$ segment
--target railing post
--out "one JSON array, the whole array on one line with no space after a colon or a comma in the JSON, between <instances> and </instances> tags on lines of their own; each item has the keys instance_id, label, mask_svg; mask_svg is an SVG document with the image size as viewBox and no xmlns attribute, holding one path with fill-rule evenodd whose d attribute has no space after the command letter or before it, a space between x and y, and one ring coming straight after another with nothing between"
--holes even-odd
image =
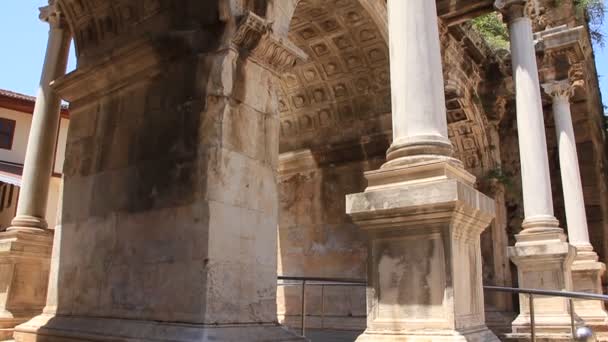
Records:
<instances>
[{"instance_id":1,"label":"railing post","mask_svg":"<svg viewBox=\"0 0 608 342\"><path fill-rule=\"evenodd\" d=\"M323 330L324 326L324 291L325 285L321 285L321 327Z\"/></svg>"},{"instance_id":2,"label":"railing post","mask_svg":"<svg viewBox=\"0 0 608 342\"><path fill-rule=\"evenodd\" d=\"M571 323L571 332L573 340L576 340L575 320L574 317L574 306L573 299L571 298L569 298L569 304Z\"/></svg>"},{"instance_id":3,"label":"railing post","mask_svg":"<svg viewBox=\"0 0 608 342\"><path fill-rule=\"evenodd\" d=\"M529 307L531 331L531 342L536 342L535 322L534 311L534 295L530 293L529 296Z\"/></svg>"},{"instance_id":4,"label":"railing post","mask_svg":"<svg viewBox=\"0 0 608 342\"><path fill-rule=\"evenodd\" d=\"M305 295L306 284L306 280L302 280L302 289L301 308L301 335L305 337L305 316L306 312L305 308L306 304Z\"/></svg>"}]
</instances>

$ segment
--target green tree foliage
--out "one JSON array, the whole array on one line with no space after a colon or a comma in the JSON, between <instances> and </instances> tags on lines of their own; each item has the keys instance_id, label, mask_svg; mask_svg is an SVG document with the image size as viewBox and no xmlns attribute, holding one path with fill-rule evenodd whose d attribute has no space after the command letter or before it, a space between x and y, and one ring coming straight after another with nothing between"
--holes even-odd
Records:
<instances>
[{"instance_id":1,"label":"green tree foliage","mask_svg":"<svg viewBox=\"0 0 608 342\"><path fill-rule=\"evenodd\" d=\"M494 50L509 49L509 43L508 30L501 17L498 13L494 12L475 18L472 22L474 29L479 32L488 44ZM606 33L601 30L605 17L607 7L606 0L574 0L578 18L585 18L589 23L590 34L595 43L603 46L606 38ZM564 0L554 0L554 6L560 6Z\"/></svg>"},{"instance_id":2,"label":"green tree foliage","mask_svg":"<svg viewBox=\"0 0 608 342\"><path fill-rule=\"evenodd\" d=\"M493 50L509 49L509 35L508 30L501 17L498 13L494 12L473 19L472 23L473 27L484 39Z\"/></svg>"}]
</instances>

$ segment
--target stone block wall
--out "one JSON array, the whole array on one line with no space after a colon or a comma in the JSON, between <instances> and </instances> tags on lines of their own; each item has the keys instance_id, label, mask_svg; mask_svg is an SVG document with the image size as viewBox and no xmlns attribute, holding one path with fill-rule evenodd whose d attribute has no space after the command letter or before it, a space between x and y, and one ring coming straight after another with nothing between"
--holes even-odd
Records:
<instances>
[{"instance_id":1,"label":"stone block wall","mask_svg":"<svg viewBox=\"0 0 608 342\"><path fill-rule=\"evenodd\" d=\"M279 228L278 273L287 276L297 276L335 278L366 279L367 242L361 231L345 214L345 195L365 189L364 172L379 167L383 161L382 157L364 161L357 160L338 164L316 165L313 155L306 153L310 158L299 170L287 170L288 158L281 158L282 169L279 186ZM312 328L349 329L363 329L365 325L366 310L365 301L365 287L339 286L317 286L307 285L306 298L307 326ZM300 326L301 304L301 287L297 286L278 287L277 299L279 319L290 326L296 327Z\"/></svg>"},{"instance_id":2,"label":"stone block wall","mask_svg":"<svg viewBox=\"0 0 608 342\"><path fill-rule=\"evenodd\" d=\"M131 76L140 80L106 92L96 87L87 88L85 95L71 89L63 89L67 97L73 97L71 126L66 153L63 218L57 314L71 316L90 316L157 321L219 324L276 322L276 256L277 198L276 171L278 156L278 119L272 82L274 75L264 67L240 58L234 51L226 50L202 56L188 54L173 56L170 63L159 61L142 75L112 73L113 68L128 67L132 52L114 58L112 66L95 65L96 73L86 69L68 78L66 86L81 88L92 76L101 83L108 79L115 84ZM133 49L148 51L146 58L160 58L152 50L161 46L146 43ZM165 45L166 51L175 51L175 46Z\"/></svg>"}]
</instances>

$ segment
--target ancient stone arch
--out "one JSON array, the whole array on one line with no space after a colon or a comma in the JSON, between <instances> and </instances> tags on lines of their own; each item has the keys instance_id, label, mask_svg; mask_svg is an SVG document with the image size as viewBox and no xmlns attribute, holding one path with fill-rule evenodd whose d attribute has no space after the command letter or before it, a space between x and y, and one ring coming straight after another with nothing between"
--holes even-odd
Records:
<instances>
[{"instance_id":1,"label":"ancient stone arch","mask_svg":"<svg viewBox=\"0 0 608 342\"><path fill-rule=\"evenodd\" d=\"M279 274L291 276L318 276L364 278L366 248L363 237L346 216L342 198L347 194L362 191L365 187L364 172L378 167L383 162L391 137L390 83L388 66L386 1L368 0L333 1L300 1L295 8L285 12L294 13L286 36L307 54L309 58L280 76L279 107L281 120L279 178L280 209L279 220ZM467 169L481 178L499 165L500 161L490 148L489 125L478 94L482 74L479 65L488 59L490 54L480 37L462 29L443 26L442 35L449 129L449 134L459 159L465 163ZM335 289L333 300L325 307L341 319L333 317L334 328L356 327L364 315L363 290ZM298 289L279 289L279 315L288 323L299 314L301 294ZM318 313L322 299L319 289L313 289L307 300L312 311ZM493 269L492 261L505 255L493 256L491 236L487 268ZM500 233L503 224L498 224L495 235ZM505 253L496 248L495 253Z\"/></svg>"},{"instance_id":2,"label":"ancient stone arch","mask_svg":"<svg viewBox=\"0 0 608 342\"><path fill-rule=\"evenodd\" d=\"M279 106L281 118L281 142L282 150L290 150L358 138L363 133L360 129L367 130L367 135L377 129L372 122L378 115L390 112L390 91L387 44L375 22L358 0L347 0L331 2L308 1L304 0L299 2L292 18L289 33L289 39L308 54L308 62L297 64L294 69L281 76L279 95ZM341 130L338 135L337 128Z\"/></svg>"},{"instance_id":3,"label":"ancient stone arch","mask_svg":"<svg viewBox=\"0 0 608 342\"><path fill-rule=\"evenodd\" d=\"M257 335L284 340L294 339L276 326L276 227L279 223L279 242L284 250L300 250L314 262L298 268L282 259L278 268L306 272L308 267L324 261L311 254L333 244L332 257L355 254L334 264L331 272L341 272L347 264L355 264L352 276L362 276L365 247L354 226L344 215L344 194L361 192L365 186L363 172L378 168L383 163L391 132L390 86L387 42L386 3L382 0L259 0L185 1L141 0L135 1L57 0L73 33L77 48L78 70L54 83L55 90L72 103L72 126L66 154L64 207L56 284L52 284L48 311L20 331L30 335L40 328L48 335L79 337L142 329L142 335L177 339L180 333L167 327L176 322L189 323L188 334L219 339ZM493 165L486 120L480 104L474 105L481 76L476 66L485 56L473 38L453 27L442 26L447 97L451 138L459 158L470 171L480 174ZM292 224L281 215L276 193L294 205L294 219L320 214L317 221ZM321 241L310 238L303 247L283 244L281 228L289 233L320 232ZM296 197L292 188L277 189L276 180L295 183ZM462 57L463 53L477 56L474 64ZM134 319L143 320L139 329L132 326ZM237 244L239 256L231 255ZM82 331L68 331L75 325Z\"/></svg>"}]
</instances>

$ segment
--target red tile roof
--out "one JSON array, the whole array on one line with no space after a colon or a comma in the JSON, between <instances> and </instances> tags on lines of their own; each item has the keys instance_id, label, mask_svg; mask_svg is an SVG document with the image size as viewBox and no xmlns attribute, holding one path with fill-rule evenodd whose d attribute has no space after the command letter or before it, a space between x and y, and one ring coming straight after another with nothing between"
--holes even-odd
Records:
<instances>
[{"instance_id":1,"label":"red tile roof","mask_svg":"<svg viewBox=\"0 0 608 342\"><path fill-rule=\"evenodd\" d=\"M0 89L0 107L28 113L33 113L36 99L35 97L11 91L3 89ZM61 111L61 115L65 118L69 118L69 111L68 106L62 104Z\"/></svg>"},{"instance_id":2,"label":"red tile roof","mask_svg":"<svg viewBox=\"0 0 608 342\"><path fill-rule=\"evenodd\" d=\"M0 96L11 97L17 99L35 102L36 98L32 96L26 95L3 89L0 89Z\"/></svg>"}]
</instances>

